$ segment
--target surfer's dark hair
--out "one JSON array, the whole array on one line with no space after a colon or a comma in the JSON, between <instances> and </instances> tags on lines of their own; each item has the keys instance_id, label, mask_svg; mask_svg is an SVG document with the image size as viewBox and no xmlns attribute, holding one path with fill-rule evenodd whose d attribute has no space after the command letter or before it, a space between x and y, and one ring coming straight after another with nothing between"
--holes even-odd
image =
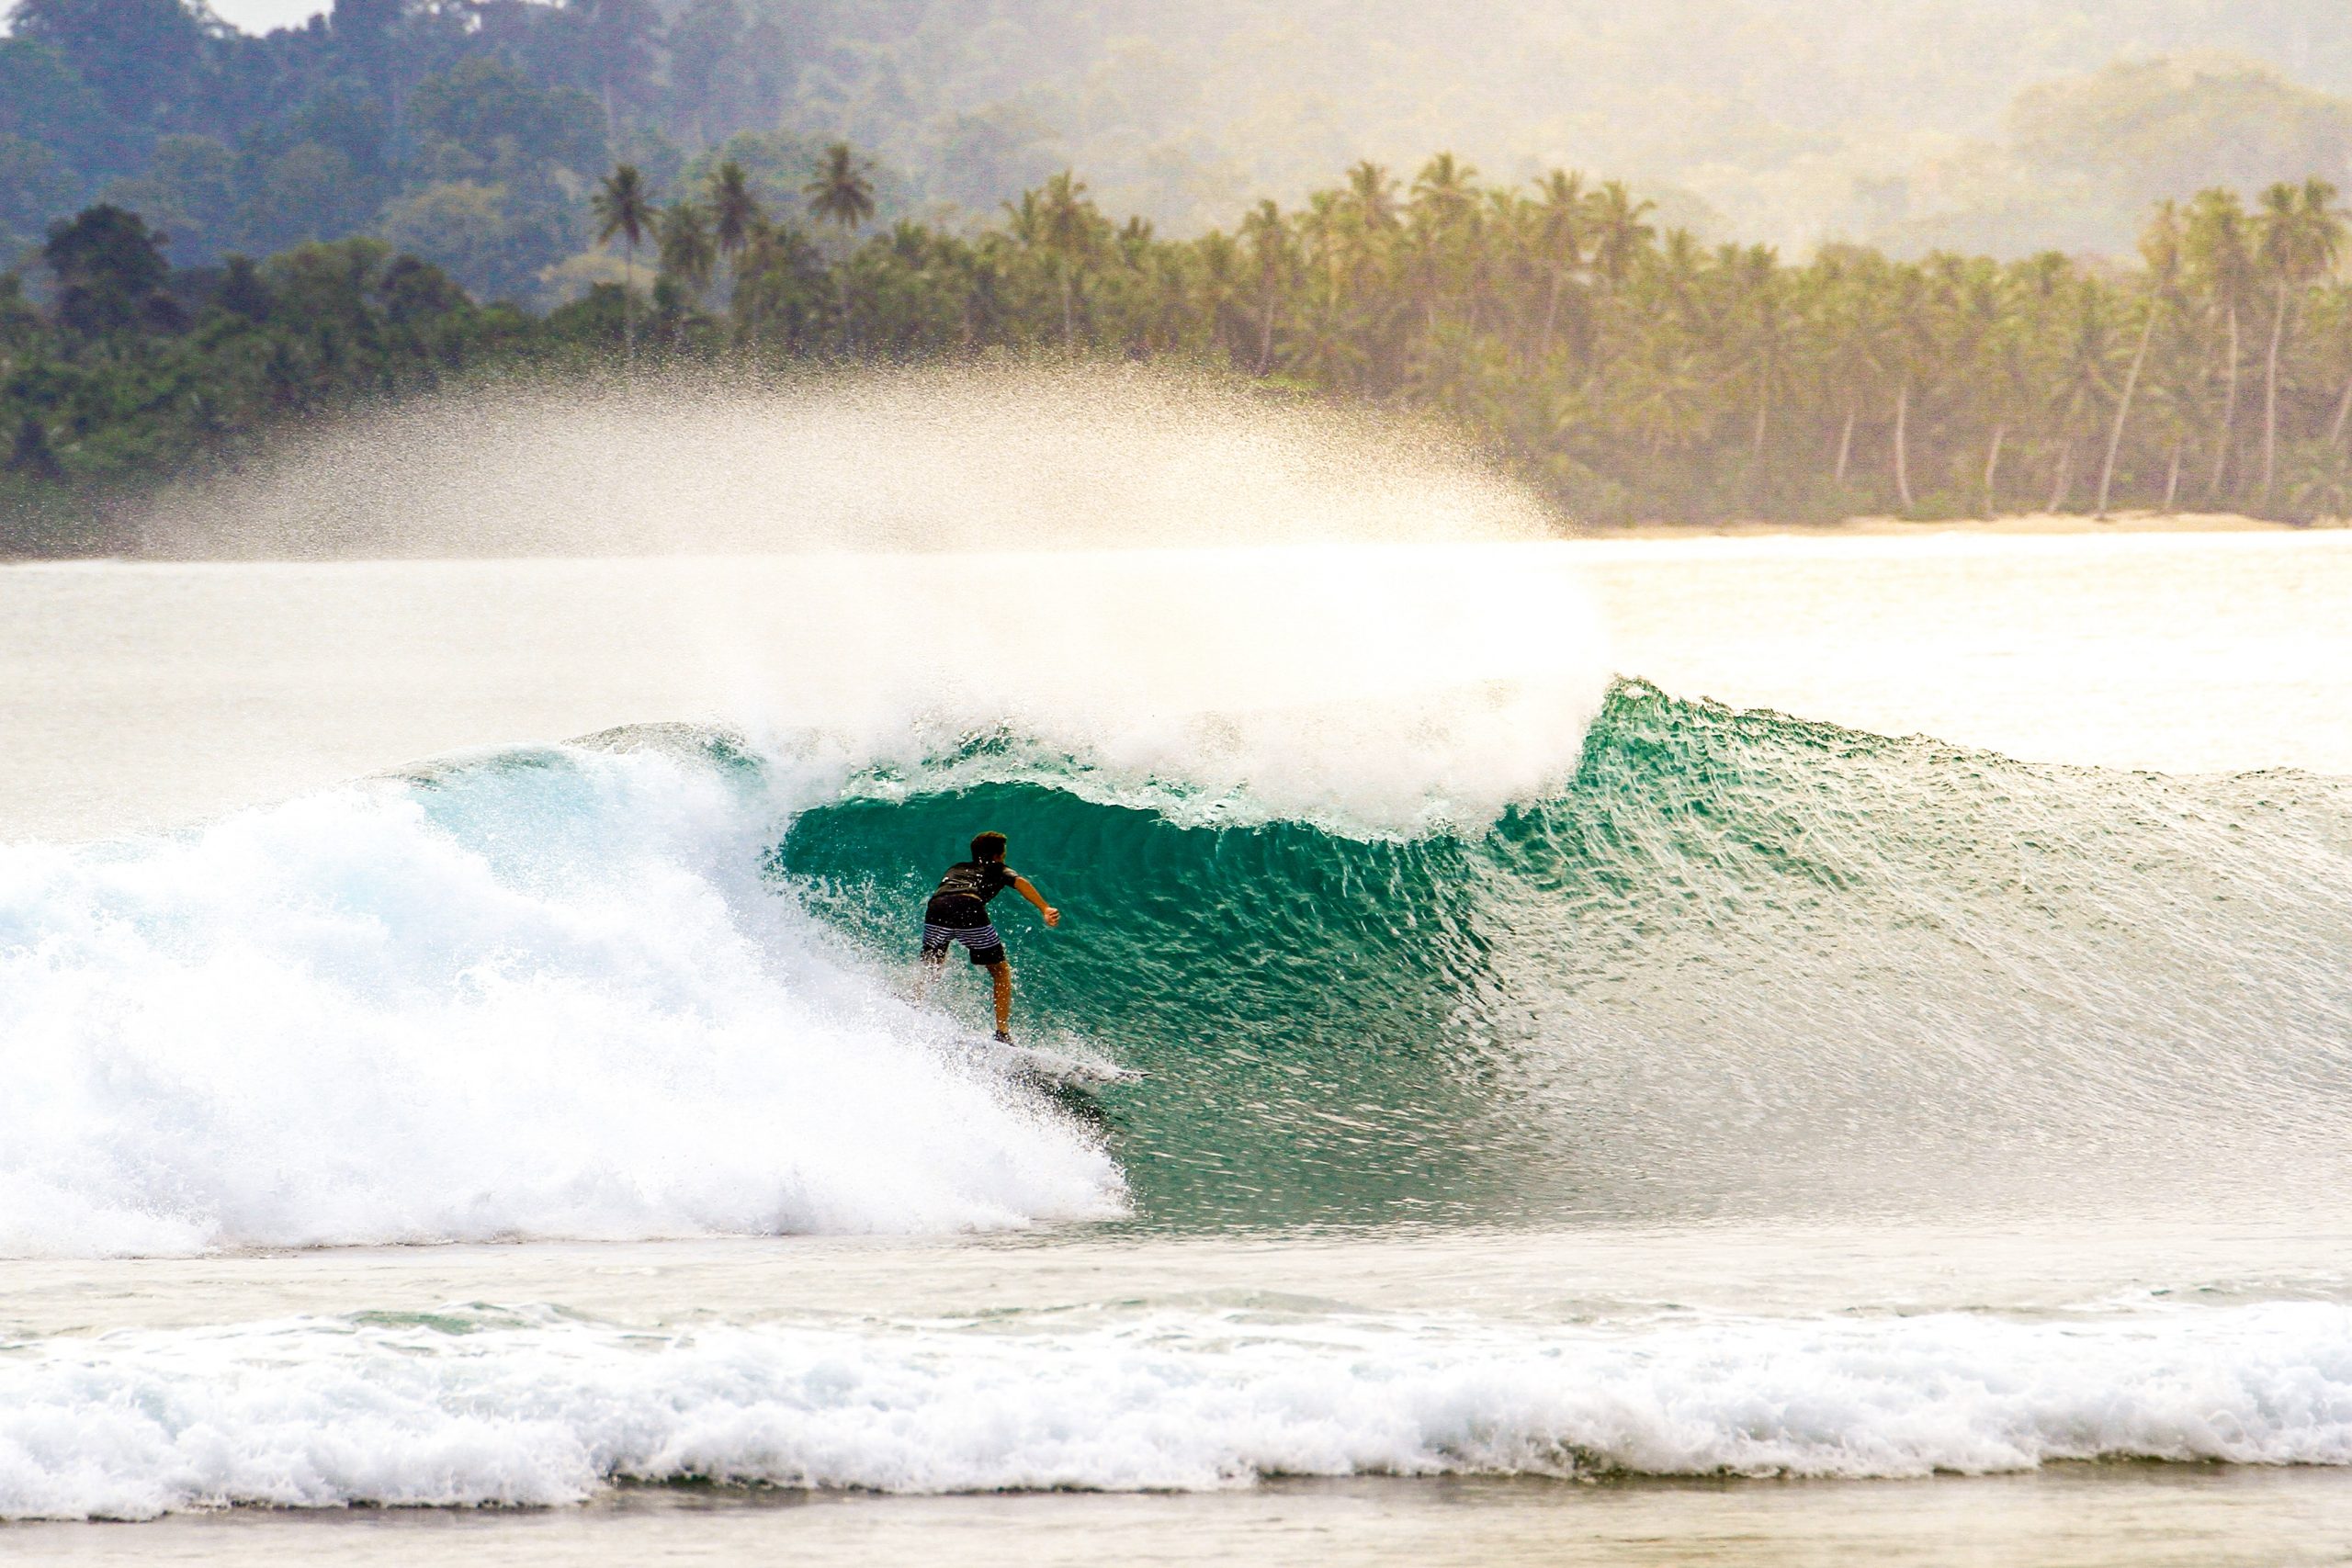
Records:
<instances>
[{"instance_id":1,"label":"surfer's dark hair","mask_svg":"<svg viewBox=\"0 0 2352 1568\"><path fill-rule=\"evenodd\" d=\"M988 862L1003 860L1007 847L1007 837L1001 832L986 831L976 836L970 842L970 852L975 861Z\"/></svg>"}]
</instances>

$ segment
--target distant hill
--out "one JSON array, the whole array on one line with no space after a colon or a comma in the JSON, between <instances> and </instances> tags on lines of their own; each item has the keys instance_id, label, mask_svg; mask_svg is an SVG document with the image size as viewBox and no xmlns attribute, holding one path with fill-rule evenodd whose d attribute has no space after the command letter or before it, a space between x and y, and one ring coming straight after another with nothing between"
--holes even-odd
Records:
<instances>
[{"instance_id":1,"label":"distant hill","mask_svg":"<svg viewBox=\"0 0 2352 1568\"><path fill-rule=\"evenodd\" d=\"M1359 157L1408 169L1440 148L1505 181L1558 165L1627 175L1659 201L1662 217L1709 238L1767 239L1792 250L1838 237L1919 249L2125 251L2150 195L2320 174L2352 183L2352 28L2301 0L1487 0L1442 7L1384 0L336 0L329 17L255 39L181 0L17 0L0 53L0 250L21 254L55 219L105 197L164 228L182 265L355 233L380 233L444 265L475 293L540 300L574 292L612 270L591 248L588 184L622 158L674 191L723 145L752 170L771 208L788 206L818 146L842 137L878 160L879 220L986 215L1060 167L1075 167L1105 210L1140 213L1176 235L1228 223L1261 196L1290 202Z\"/></svg>"}]
</instances>

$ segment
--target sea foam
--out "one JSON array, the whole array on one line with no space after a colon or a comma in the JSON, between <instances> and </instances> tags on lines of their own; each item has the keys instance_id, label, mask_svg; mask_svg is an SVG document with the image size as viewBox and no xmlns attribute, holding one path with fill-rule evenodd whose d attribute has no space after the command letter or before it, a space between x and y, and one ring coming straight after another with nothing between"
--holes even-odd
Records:
<instances>
[{"instance_id":1,"label":"sea foam","mask_svg":"<svg viewBox=\"0 0 2352 1568\"><path fill-rule=\"evenodd\" d=\"M705 756L552 749L485 761L425 781L377 781L235 816L178 837L102 846L0 848L0 1036L11 1088L0 1103L0 1255L107 1256L239 1247L545 1236L625 1237L721 1233L937 1231L1120 1213L1123 1183L1094 1136L959 1061L943 1020L921 1014L850 961L761 872L776 824L758 769L718 767Z\"/></svg>"},{"instance_id":2,"label":"sea foam","mask_svg":"<svg viewBox=\"0 0 2352 1568\"><path fill-rule=\"evenodd\" d=\"M635 1333L545 1310L458 1309L417 1320L307 1319L19 1343L0 1362L0 1517L130 1517L224 1504L547 1505L578 1501L616 1478L928 1493L1014 1489L1213 1489L1274 1475L1591 1474L1883 1476L2011 1471L2093 1457L2328 1465L2352 1462L2352 1311L2301 1302L2018 1320L1958 1314L1888 1319L1673 1319L1558 1328L1338 1316L1284 1329L1231 1314L1147 1313L1109 1326L1048 1335L940 1325L695 1326L691 1332Z\"/></svg>"}]
</instances>

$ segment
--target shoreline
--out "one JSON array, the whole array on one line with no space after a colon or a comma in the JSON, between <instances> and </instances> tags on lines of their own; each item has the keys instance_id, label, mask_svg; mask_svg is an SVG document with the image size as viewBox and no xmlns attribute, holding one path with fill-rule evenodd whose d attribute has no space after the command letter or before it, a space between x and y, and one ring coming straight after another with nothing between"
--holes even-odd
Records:
<instances>
[{"instance_id":1,"label":"shoreline","mask_svg":"<svg viewBox=\"0 0 2352 1568\"><path fill-rule=\"evenodd\" d=\"M2127 535L2317 534L2352 530L2352 519L2325 519L2303 525L2231 513L2116 512L2106 517L2044 512L1982 518L1910 519L1888 515L1858 515L1819 524L1750 519L1693 524L1657 519L1621 525L1569 524L1551 538L1566 543L1645 542L1703 539L1789 539L2115 536ZM160 550L127 550L19 554L0 551L0 568L71 565L315 565L390 561L417 562L525 559L567 560L615 558L597 555L340 555L330 553L299 556L183 553Z\"/></svg>"},{"instance_id":2,"label":"shoreline","mask_svg":"<svg viewBox=\"0 0 2352 1568\"><path fill-rule=\"evenodd\" d=\"M1580 525L1566 536L1575 540L1651 540L1703 537L1872 537L1958 535L1990 536L2041 536L2149 534L2249 533L2302 533L2340 531L2352 525L2340 518L2302 525L2231 513L2116 512L2103 518L2080 513L2041 513L2009 514L1993 518L1915 520L1885 515L1857 516L1816 524L1753 520L1697 524L1655 520L1613 526Z\"/></svg>"},{"instance_id":3,"label":"shoreline","mask_svg":"<svg viewBox=\"0 0 2352 1568\"><path fill-rule=\"evenodd\" d=\"M983 1568L1090 1568L1106 1562L1305 1561L1359 1566L1406 1561L1452 1566L1573 1558L1594 1568L1651 1568L1664 1561L1738 1561L1780 1568L1826 1562L1947 1568L1962 1540L1978 1548L1965 1559L2119 1568L2338 1563L2348 1539L2343 1508L2352 1474L2323 1467L2058 1461L2031 1471L1862 1480L1779 1477L1355 1476L1266 1478L1252 1485L1208 1492L875 1494L606 1484L577 1505L549 1507L232 1508L128 1522L34 1519L0 1525L17 1562L82 1568L145 1562L160 1552L200 1568L342 1562L433 1567L531 1560L561 1564L791 1558L816 1567L945 1556Z\"/></svg>"}]
</instances>

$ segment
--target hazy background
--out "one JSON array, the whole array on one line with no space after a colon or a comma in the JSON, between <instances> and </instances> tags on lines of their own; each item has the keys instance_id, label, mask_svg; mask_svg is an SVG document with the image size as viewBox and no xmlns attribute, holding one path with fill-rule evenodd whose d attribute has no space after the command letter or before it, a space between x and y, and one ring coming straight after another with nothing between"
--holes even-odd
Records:
<instances>
[{"instance_id":1,"label":"hazy background","mask_svg":"<svg viewBox=\"0 0 2352 1568\"><path fill-rule=\"evenodd\" d=\"M2122 247L2150 201L2213 182L2246 186L2317 171L2352 177L2352 28L2339 8L2301 0L1492 0L1435 7L1390 0L1199 0L1190 4L780 0L801 58L786 123L817 133L842 132L911 171L933 197L983 208L1062 164L1075 164L1110 210L1138 210L1176 231L1225 223L1261 193L1294 199L1361 155L1405 166L1446 147L1502 175L1563 164L1634 179L1659 196L1669 214L1710 234L1800 245L1834 236L1915 251L1939 245L2000 253ZM325 8L303 0L220 0L218 15L252 31L290 24Z\"/></svg>"},{"instance_id":2,"label":"hazy background","mask_svg":"<svg viewBox=\"0 0 2352 1568\"><path fill-rule=\"evenodd\" d=\"M2242 189L2318 174L2352 186L2352 32L2337 9L2300 0L1493 0L1440 7L1377 0L574 0L574 19L636 6L651 31L620 73L548 46L539 0L439 0L405 8L438 16L548 97L457 101L430 84L463 54L411 48L373 62L355 44L362 14L398 10L398 0L220 0L210 13L222 29L304 28L243 54L236 107L187 102L126 139L120 105L57 102L48 74L17 58L0 71L0 243L20 251L52 220L102 197L131 208L173 234L180 265L354 232L377 232L447 267L474 291L556 304L610 270L589 254L584 182L624 157L673 188L720 141L765 180L771 210L788 208L813 148L842 136L879 161L880 218L993 219L1004 200L1074 166L1107 213L1143 213L1173 237L1232 224L1261 196L1293 204L1362 157L1409 172L1441 148L1506 181L1560 165L1631 181L1701 239L1772 242L1792 255L1826 239L1861 240L1905 255L1941 246L2011 258L2042 249L2125 253L2151 202L2218 183ZM359 123L347 110L405 66L419 77L393 93L390 128ZM438 123L402 121L411 89ZM82 73L106 97L105 62Z\"/></svg>"}]
</instances>

